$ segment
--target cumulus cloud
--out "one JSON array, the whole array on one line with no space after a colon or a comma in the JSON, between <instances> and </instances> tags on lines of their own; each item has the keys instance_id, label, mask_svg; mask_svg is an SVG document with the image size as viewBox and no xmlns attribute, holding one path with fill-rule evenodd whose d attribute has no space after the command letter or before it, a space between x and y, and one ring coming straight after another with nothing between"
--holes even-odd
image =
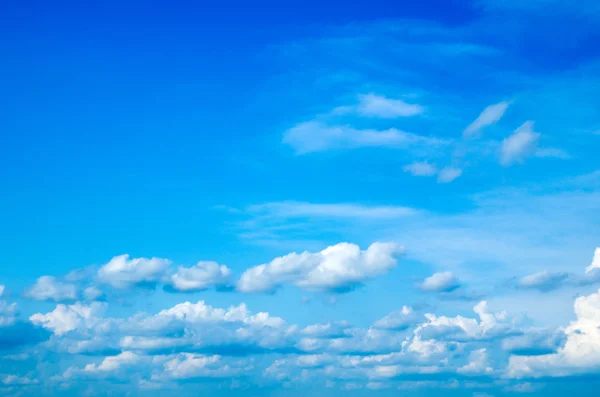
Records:
<instances>
[{"instance_id":1,"label":"cumulus cloud","mask_svg":"<svg viewBox=\"0 0 600 397\"><path fill-rule=\"evenodd\" d=\"M502 117L509 106L509 102L500 102L500 103L488 106L481 113L464 131L463 133L465 137L470 137L475 135L483 128L490 125L497 123Z\"/></svg>"},{"instance_id":2,"label":"cumulus cloud","mask_svg":"<svg viewBox=\"0 0 600 397\"><path fill-rule=\"evenodd\" d=\"M456 371L459 373L469 375L478 375L489 374L493 372L493 368L489 366L489 361L487 349L483 348L474 351L470 353L469 360L467 364L461 367Z\"/></svg>"},{"instance_id":3,"label":"cumulus cloud","mask_svg":"<svg viewBox=\"0 0 600 397\"><path fill-rule=\"evenodd\" d=\"M575 299L574 309L576 318L564 331L566 336L564 346L560 347L556 353L536 356L510 356L508 372L509 376L517 378L534 378L548 376L558 377L597 372L600 368L600 291Z\"/></svg>"},{"instance_id":4,"label":"cumulus cloud","mask_svg":"<svg viewBox=\"0 0 600 397\"><path fill-rule=\"evenodd\" d=\"M62 282L51 276L43 276L38 278L35 284L26 291L26 296L36 300L52 300L57 302L66 301L75 301L78 297L77 286L74 284Z\"/></svg>"},{"instance_id":5,"label":"cumulus cloud","mask_svg":"<svg viewBox=\"0 0 600 397\"><path fill-rule=\"evenodd\" d=\"M242 292L272 292L285 284L293 284L308 290L322 290L334 292L342 292L350 289L368 279L386 272L397 264L396 256L403 252L403 248L395 243L373 243L367 250L361 250L358 245L347 243L342 243L328 247L320 252L313 253L307 252L299 253L292 253L285 256L276 258L270 262L249 269L243 273L238 283L238 289Z\"/></svg>"},{"instance_id":6,"label":"cumulus cloud","mask_svg":"<svg viewBox=\"0 0 600 397\"><path fill-rule=\"evenodd\" d=\"M174 274L170 276L169 286L175 291L186 292L199 291L214 287L224 287L229 285L232 272L227 266L221 265L215 262L199 262L194 266L187 268L180 266Z\"/></svg>"},{"instance_id":7,"label":"cumulus cloud","mask_svg":"<svg viewBox=\"0 0 600 397\"><path fill-rule=\"evenodd\" d=\"M348 332L349 324L345 322L331 323L330 322L323 324L316 324L310 325L306 327L301 331L303 335L314 338L341 338L349 336Z\"/></svg>"},{"instance_id":8,"label":"cumulus cloud","mask_svg":"<svg viewBox=\"0 0 600 397\"><path fill-rule=\"evenodd\" d=\"M61 335L79 328L91 328L101 320L100 315L105 310L106 305L98 302L94 302L89 305L85 305L78 302L72 305L58 304L53 311L45 314L39 313L33 314L30 318L31 322L42 326L53 331L56 335Z\"/></svg>"},{"instance_id":9,"label":"cumulus cloud","mask_svg":"<svg viewBox=\"0 0 600 397\"><path fill-rule=\"evenodd\" d=\"M502 141L500 149L500 163L504 166L508 166L522 162L527 157L535 153L540 135L539 133L533 131L534 122L528 121L521 126L511 135Z\"/></svg>"},{"instance_id":10,"label":"cumulus cloud","mask_svg":"<svg viewBox=\"0 0 600 397\"><path fill-rule=\"evenodd\" d=\"M172 379L211 378L215 378L230 377L242 374L252 367L241 359L236 362L224 363L222 357L218 355L210 355L212 356L188 353L183 353L171 359L164 364L164 375Z\"/></svg>"},{"instance_id":11,"label":"cumulus cloud","mask_svg":"<svg viewBox=\"0 0 600 397\"><path fill-rule=\"evenodd\" d=\"M440 272L434 274L426 279L420 284L420 288L425 291L432 292L450 292L460 287L460 283L456 277L450 272Z\"/></svg>"},{"instance_id":12,"label":"cumulus cloud","mask_svg":"<svg viewBox=\"0 0 600 397\"><path fill-rule=\"evenodd\" d=\"M167 259L157 258L134 258L130 259L128 254L113 257L113 258L99 269L97 276L100 281L118 288L126 288L137 285L154 285L162 279L171 262Z\"/></svg>"},{"instance_id":13,"label":"cumulus cloud","mask_svg":"<svg viewBox=\"0 0 600 397\"><path fill-rule=\"evenodd\" d=\"M464 341L485 340L492 340L496 338L512 335L516 332L510 324L506 323L507 315L505 312L493 313L490 312L486 301L482 301L474 306L473 310L479 317L479 321L474 318L466 318L460 315L455 317L438 316L430 313L426 314L427 321L416 328L415 333L422 341L431 340Z\"/></svg>"},{"instance_id":14,"label":"cumulus cloud","mask_svg":"<svg viewBox=\"0 0 600 397\"><path fill-rule=\"evenodd\" d=\"M295 149L297 154L304 154L334 149L352 149L362 147L387 147L403 149L419 149L423 151L429 151L433 148L444 146L447 142L438 138L419 135L392 128L387 130L357 129L347 125L330 125L317 121L307 121L299 124L286 131L283 138L283 143L291 146Z\"/></svg>"},{"instance_id":15,"label":"cumulus cloud","mask_svg":"<svg viewBox=\"0 0 600 397\"><path fill-rule=\"evenodd\" d=\"M89 364L84 367L83 371L92 373L99 372L107 372L119 370L123 366L136 364L140 359L139 355L129 351L125 351L115 356L105 357L100 364Z\"/></svg>"}]
</instances>

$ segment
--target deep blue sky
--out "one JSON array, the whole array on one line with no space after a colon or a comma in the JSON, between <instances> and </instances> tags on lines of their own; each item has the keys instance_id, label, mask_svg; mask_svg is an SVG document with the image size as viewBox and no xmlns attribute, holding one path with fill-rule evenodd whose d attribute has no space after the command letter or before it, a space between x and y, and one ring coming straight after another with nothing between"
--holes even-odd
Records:
<instances>
[{"instance_id":1,"label":"deep blue sky","mask_svg":"<svg viewBox=\"0 0 600 397\"><path fill-rule=\"evenodd\" d=\"M232 395L312 395L413 393L417 395L498 396L527 391L533 395L591 394L595 386L583 380L600 369L598 284L600 280L599 224L600 72L600 8L591 0L570 5L554 0L521 3L515 0L429 1L193 2L5 2L0 5L0 252L0 392L9 395L79 395L101 390L118 395L200 393ZM181 317L182 303L203 301L217 314ZM242 316L220 311L242 304L248 308ZM401 317L402 326L383 326L387 315ZM284 320L264 323L259 311ZM489 302L486 311L472 310L481 301ZM156 313L171 308L168 321Z\"/></svg>"}]
</instances>

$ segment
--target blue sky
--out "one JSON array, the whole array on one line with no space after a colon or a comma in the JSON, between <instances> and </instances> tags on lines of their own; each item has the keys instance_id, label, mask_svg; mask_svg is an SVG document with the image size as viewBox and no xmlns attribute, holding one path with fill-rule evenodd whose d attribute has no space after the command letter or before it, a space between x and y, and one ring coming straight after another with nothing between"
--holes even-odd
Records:
<instances>
[{"instance_id":1,"label":"blue sky","mask_svg":"<svg viewBox=\"0 0 600 397\"><path fill-rule=\"evenodd\" d=\"M146 3L16 2L1 5L0 122L0 210L0 394L10 396L182 396L209 395L254 396L515 396L594 395L600 371L600 65L600 7L593 1L434 1L418 2L230 2L220 5Z\"/></svg>"}]
</instances>

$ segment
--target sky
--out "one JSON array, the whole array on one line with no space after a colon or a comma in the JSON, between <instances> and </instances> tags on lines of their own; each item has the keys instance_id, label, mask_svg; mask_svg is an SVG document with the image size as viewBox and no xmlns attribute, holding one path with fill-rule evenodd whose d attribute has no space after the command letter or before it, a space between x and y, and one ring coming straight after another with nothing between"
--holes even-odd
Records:
<instances>
[{"instance_id":1,"label":"sky","mask_svg":"<svg viewBox=\"0 0 600 397\"><path fill-rule=\"evenodd\" d=\"M421 396L469 397L594 395L600 384L600 250L600 7L596 1L496 0L221 2L50 2L26 1L0 3L0 254L0 395L13 396Z\"/></svg>"}]
</instances>

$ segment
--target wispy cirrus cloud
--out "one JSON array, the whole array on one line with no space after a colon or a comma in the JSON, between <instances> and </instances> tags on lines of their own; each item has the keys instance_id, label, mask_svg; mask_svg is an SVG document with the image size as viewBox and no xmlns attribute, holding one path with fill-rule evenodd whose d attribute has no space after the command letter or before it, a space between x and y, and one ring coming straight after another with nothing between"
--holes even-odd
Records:
<instances>
[{"instance_id":1,"label":"wispy cirrus cloud","mask_svg":"<svg viewBox=\"0 0 600 397\"><path fill-rule=\"evenodd\" d=\"M356 114L362 116L389 119L414 116L421 114L426 110L422 105L408 103L400 99L395 99L371 93L358 95L358 99L359 103L355 105L337 107L332 112L333 115Z\"/></svg>"},{"instance_id":2,"label":"wispy cirrus cloud","mask_svg":"<svg viewBox=\"0 0 600 397\"><path fill-rule=\"evenodd\" d=\"M501 102L496 104L486 107L476 119L464 130L463 135L465 137L471 137L478 134L480 130L486 127L496 123L500 120L508 108L509 106L509 102Z\"/></svg>"},{"instance_id":3,"label":"wispy cirrus cloud","mask_svg":"<svg viewBox=\"0 0 600 397\"><path fill-rule=\"evenodd\" d=\"M447 144L446 140L438 138L420 135L392 128L386 130L364 129L355 128L348 125L329 125L320 121L313 120L296 125L285 132L283 138L283 143L294 148L297 154L304 154L335 149L354 149L362 147L384 147L425 152Z\"/></svg>"}]
</instances>

